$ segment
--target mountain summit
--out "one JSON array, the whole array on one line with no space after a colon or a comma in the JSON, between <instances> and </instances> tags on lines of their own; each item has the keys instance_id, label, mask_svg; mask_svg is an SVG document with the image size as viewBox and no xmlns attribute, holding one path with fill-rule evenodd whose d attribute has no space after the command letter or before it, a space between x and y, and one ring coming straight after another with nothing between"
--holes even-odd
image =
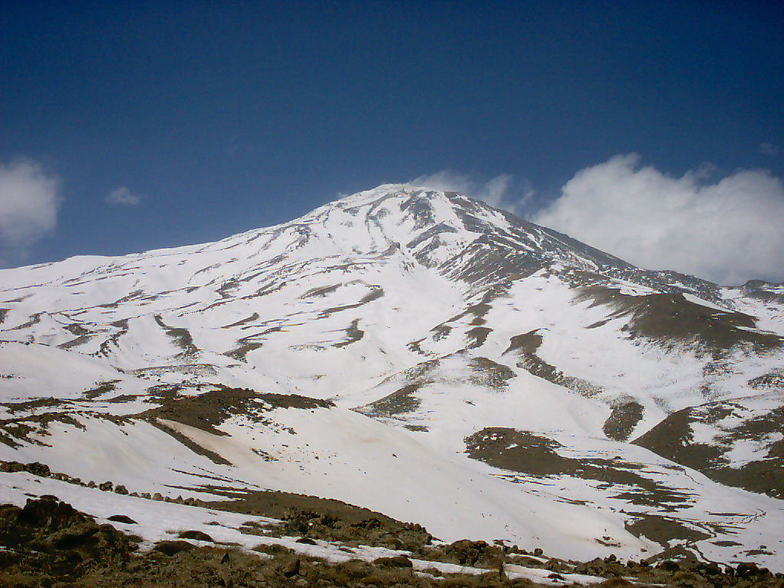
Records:
<instances>
[{"instance_id":1,"label":"mountain summit","mask_svg":"<svg viewBox=\"0 0 784 588\"><path fill-rule=\"evenodd\" d=\"M116 257L76 257L60 262L0 271L0 459L42 463L58 472L88 480L114 480L129 491L212 499L262 489L336 499L424 525L441 540L472 538L539 546L562 557L591 558L598 554L640 557L677 548L716 561L752 561L784 571L784 513L784 286L757 282L730 289L684 274L644 270L573 239L456 193L394 183L348 196L290 222L232 236L217 242Z\"/></svg>"}]
</instances>

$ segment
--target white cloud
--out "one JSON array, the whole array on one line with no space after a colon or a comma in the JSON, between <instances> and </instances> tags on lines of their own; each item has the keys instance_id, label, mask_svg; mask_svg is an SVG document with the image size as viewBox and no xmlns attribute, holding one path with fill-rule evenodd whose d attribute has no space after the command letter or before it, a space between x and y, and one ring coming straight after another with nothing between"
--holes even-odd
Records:
<instances>
[{"instance_id":1,"label":"white cloud","mask_svg":"<svg viewBox=\"0 0 784 588\"><path fill-rule=\"evenodd\" d=\"M492 206L505 209L515 213L520 213L533 197L534 192L531 186L527 181L519 180L508 174L500 174L485 182L479 181L470 176L449 170L443 170L432 174L418 177L408 182L415 185L428 187L437 190L458 192L483 201Z\"/></svg>"},{"instance_id":2,"label":"white cloud","mask_svg":"<svg viewBox=\"0 0 784 588\"><path fill-rule=\"evenodd\" d=\"M141 198L137 195L131 192L130 189L125 186L121 186L111 191L104 200L108 203L112 204L130 206L137 205L141 202Z\"/></svg>"},{"instance_id":3,"label":"white cloud","mask_svg":"<svg viewBox=\"0 0 784 588\"><path fill-rule=\"evenodd\" d=\"M724 284L735 284L754 278L782 281L784 277L784 189L781 180L762 170L741 170L714 183L709 182L710 168L701 168L679 177L669 176L650 166L642 167L638 155L631 154L614 157L604 163L581 170L562 189L561 195L546 208L533 215L534 222L553 228L640 266L655 269L672 269L706 278Z\"/></svg>"},{"instance_id":4,"label":"white cloud","mask_svg":"<svg viewBox=\"0 0 784 588\"><path fill-rule=\"evenodd\" d=\"M410 181L412 185L427 187L442 191L451 191L463 193L467 193L472 187L474 183L467 176L448 170L443 170L432 174L420 176Z\"/></svg>"},{"instance_id":5,"label":"white cloud","mask_svg":"<svg viewBox=\"0 0 784 588\"><path fill-rule=\"evenodd\" d=\"M10 250L18 254L23 254L25 249L52 231L56 227L59 199L58 194L60 181L57 177L44 171L38 163L26 160L19 160L6 165L0 163L0 246L6 251Z\"/></svg>"}]
</instances>

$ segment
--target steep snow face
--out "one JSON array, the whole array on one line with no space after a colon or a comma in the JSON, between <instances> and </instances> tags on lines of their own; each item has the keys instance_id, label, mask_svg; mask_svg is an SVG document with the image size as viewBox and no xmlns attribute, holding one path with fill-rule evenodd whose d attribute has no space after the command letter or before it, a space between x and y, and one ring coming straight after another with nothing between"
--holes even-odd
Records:
<instances>
[{"instance_id":1,"label":"steep snow face","mask_svg":"<svg viewBox=\"0 0 784 588\"><path fill-rule=\"evenodd\" d=\"M226 382L261 387L274 386L318 395L335 395L334 386L325 376L339 377L362 387L393 370L417 361L405 346L464 309L467 300L490 288L502 287L555 262L587 270L622 262L586 247L575 249L567 239L458 195L400 186L383 186L324 206L295 222L234 236L216 243L114 258L75 258L59 263L2 271L3 340L33 342L106 359L114 366L127 371L187 365L208 365L228 373Z\"/></svg>"},{"instance_id":2,"label":"steep snow face","mask_svg":"<svg viewBox=\"0 0 784 588\"><path fill-rule=\"evenodd\" d=\"M87 479L111 478L139 491L204 490L205 480L334 497L424 524L444 538L495 538L545 546L559 555L589 557L596 553L647 554L673 541L725 560L738 541L764 565L784 566L777 530L784 523L780 499L784 492L781 414L784 320L781 286L754 282L738 289L723 289L688 275L643 270L572 239L461 195L406 185L384 185L331 203L289 223L232 236L218 242L117 257L75 257L62 262L0 271L0 458L39 461ZM279 407L255 419L228 403L188 417L187 398L221 392L224 386L332 400L331 408ZM716 513L733 513L733 544L721 539L729 528Z\"/></svg>"},{"instance_id":3,"label":"steep snow face","mask_svg":"<svg viewBox=\"0 0 784 588\"><path fill-rule=\"evenodd\" d=\"M476 312L527 277L542 271L557 274L571 286L609 281L627 289L628 278L665 292L675 287L669 275L640 271L620 260L548 230L459 195L394 184L363 192L324 206L291 223L237 235L218 242L114 258L86 257L0 272L0 305L2 340L41 344L107 360L115 369L145 370L158 376L188 365L186 376L218 370L226 383L304 392L311 395L331 396L337 394L330 377L341 378L349 390L362 389L390 372L418 362L417 340L440 337L455 314ZM473 314L474 327L460 334L479 340L484 337L483 317ZM717 289L691 278L689 290L716 299ZM499 316L499 324L516 315Z\"/></svg>"}]
</instances>

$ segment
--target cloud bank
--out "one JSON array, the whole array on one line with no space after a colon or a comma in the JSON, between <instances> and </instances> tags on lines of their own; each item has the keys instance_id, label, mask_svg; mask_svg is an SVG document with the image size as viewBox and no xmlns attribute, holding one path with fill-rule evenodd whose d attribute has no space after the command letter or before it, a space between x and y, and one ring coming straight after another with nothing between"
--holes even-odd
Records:
<instances>
[{"instance_id":1,"label":"cloud bank","mask_svg":"<svg viewBox=\"0 0 784 588\"><path fill-rule=\"evenodd\" d=\"M113 190L106 196L105 201L110 204L128 206L132 206L137 205L141 202L141 198L137 195L131 192L130 189L125 186L121 186Z\"/></svg>"},{"instance_id":2,"label":"cloud bank","mask_svg":"<svg viewBox=\"0 0 784 588\"><path fill-rule=\"evenodd\" d=\"M25 249L56 228L59 199L58 195L60 182L57 177L44 171L40 165L32 161L17 161L6 165L0 163L0 248L6 253L23 254Z\"/></svg>"},{"instance_id":3,"label":"cloud bank","mask_svg":"<svg viewBox=\"0 0 784 588\"><path fill-rule=\"evenodd\" d=\"M534 222L553 228L640 266L652 269L671 269L705 278L721 284L737 284L756 278L778 281L784 280L784 187L781 180L762 170L742 170L713 183L709 182L710 171L699 169L678 177L667 175L650 166L641 166L638 154L618 155L605 162L582 170L563 186L560 196L531 217Z\"/></svg>"}]
</instances>

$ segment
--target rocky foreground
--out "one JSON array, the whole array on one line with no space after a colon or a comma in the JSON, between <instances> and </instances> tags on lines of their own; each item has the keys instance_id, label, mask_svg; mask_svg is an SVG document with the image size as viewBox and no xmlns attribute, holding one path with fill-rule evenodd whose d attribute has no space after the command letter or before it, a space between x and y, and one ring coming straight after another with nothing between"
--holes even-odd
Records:
<instances>
[{"instance_id":1,"label":"rocky foreground","mask_svg":"<svg viewBox=\"0 0 784 588\"><path fill-rule=\"evenodd\" d=\"M24 506L0 505L0 586L16 587L53 586L222 586L226 587L331 586L487 586L672 586L697 588L724 587L784 587L784 574L775 574L750 562L734 566L698 561L686 552L669 554L669 558L623 562L612 556L581 563L547 557L539 548L530 553L517 546L466 540L441 544L419 525L398 522L382 515L333 501L264 493L209 504L210 508L250 514L277 514L280 523L266 529L249 523L243 531L261 538L288 537L298 549L263 542L251 549L217 540L202 530L183 529L173 538L152 543L139 536L115 527L132 528L137 522L123 512L110 516L104 524L51 494L29 499ZM363 559L359 557L338 561L311 556L300 549L319 543L350 553L352 548L374 546L397 550L395 555ZM51 476L41 464L2 464L5 472L35 472Z\"/></svg>"}]
</instances>

